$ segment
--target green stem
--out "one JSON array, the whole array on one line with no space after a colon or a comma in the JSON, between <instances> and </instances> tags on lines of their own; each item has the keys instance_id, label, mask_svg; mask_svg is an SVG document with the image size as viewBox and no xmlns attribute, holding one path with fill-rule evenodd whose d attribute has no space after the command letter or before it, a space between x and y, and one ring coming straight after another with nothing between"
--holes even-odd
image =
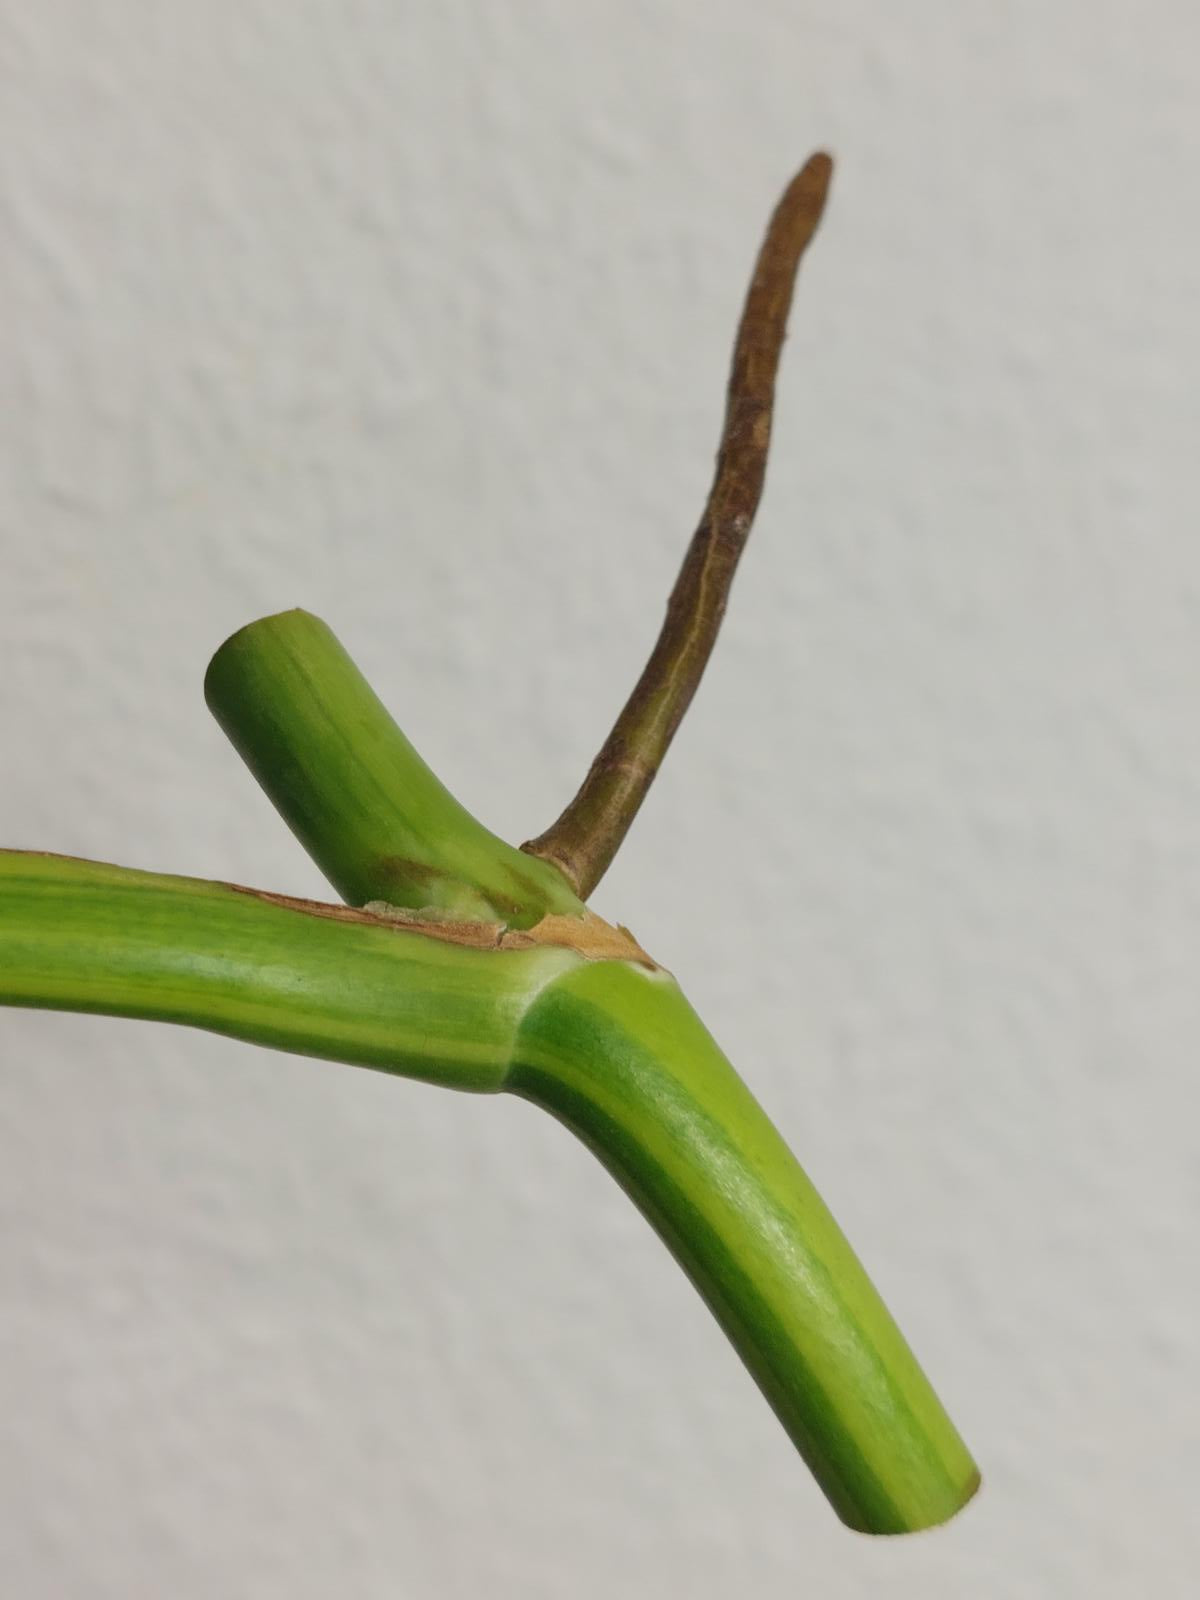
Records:
<instances>
[{"instance_id":1,"label":"green stem","mask_svg":"<svg viewBox=\"0 0 1200 1600\"><path fill-rule=\"evenodd\" d=\"M575 957L554 948L492 953L435 940L365 915L201 880L149 873L61 856L0 850L0 1003L154 1019L191 1025L269 1047L376 1068L468 1090L496 1090L503 1086L519 1021L531 995Z\"/></svg>"},{"instance_id":2,"label":"green stem","mask_svg":"<svg viewBox=\"0 0 1200 1600\"><path fill-rule=\"evenodd\" d=\"M691 1277L843 1520L862 1531L893 1533L931 1526L958 1511L979 1484L974 1464L842 1233L768 1119L664 970L624 960L590 960L563 946L475 949L366 913L224 885L42 854L0 851L0 1003L113 1014L189 1024L267 1046L358 1064L469 1090L509 1090L548 1109L586 1142L625 1188ZM485 932L441 927L447 938Z\"/></svg>"},{"instance_id":3,"label":"green stem","mask_svg":"<svg viewBox=\"0 0 1200 1600\"><path fill-rule=\"evenodd\" d=\"M646 1216L692 1279L842 1519L854 1529L880 1534L912 1531L945 1521L966 1503L980 1483L975 1464L849 1244L787 1146L667 974L607 961L564 972L533 1001L521 1030L508 1087L555 1114L594 1151Z\"/></svg>"},{"instance_id":4,"label":"green stem","mask_svg":"<svg viewBox=\"0 0 1200 1600\"><path fill-rule=\"evenodd\" d=\"M353 906L377 900L408 908L436 908L468 919L505 921L510 927L527 928L548 913L579 914L583 907L555 868L513 848L482 826L456 801L417 754L327 625L307 612L294 609L250 624L225 641L212 659L204 683L210 709L290 828L342 897Z\"/></svg>"}]
</instances>

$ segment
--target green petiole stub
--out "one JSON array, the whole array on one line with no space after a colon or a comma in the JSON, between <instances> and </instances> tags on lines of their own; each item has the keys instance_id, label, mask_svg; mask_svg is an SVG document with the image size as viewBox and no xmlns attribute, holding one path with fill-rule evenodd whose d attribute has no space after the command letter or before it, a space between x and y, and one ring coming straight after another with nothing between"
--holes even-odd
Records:
<instances>
[{"instance_id":1,"label":"green petiole stub","mask_svg":"<svg viewBox=\"0 0 1200 1600\"><path fill-rule=\"evenodd\" d=\"M549 913L580 913L583 905L553 867L508 845L483 826L453 797L415 751L329 627L314 615L296 608L259 621L232 635L213 656L203 685L210 710L285 821L347 903L358 906L374 899L413 909L431 907L470 919L503 921L510 927L525 928Z\"/></svg>"}]
</instances>

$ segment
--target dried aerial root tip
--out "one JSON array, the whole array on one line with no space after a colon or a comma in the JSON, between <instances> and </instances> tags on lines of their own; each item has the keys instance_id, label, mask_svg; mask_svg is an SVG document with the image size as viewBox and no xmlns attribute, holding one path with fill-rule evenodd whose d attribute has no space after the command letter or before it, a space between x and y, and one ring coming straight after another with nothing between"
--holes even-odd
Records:
<instances>
[{"instance_id":1,"label":"dried aerial root tip","mask_svg":"<svg viewBox=\"0 0 1200 1600\"><path fill-rule=\"evenodd\" d=\"M550 828L520 848L556 867L579 898L586 900L603 875L633 822L702 676L718 632L734 573L753 521L764 483L776 378L798 266L823 214L833 167L831 155L818 150L790 182L771 217L756 261L735 342L723 428L712 489L670 598L663 629L639 681L573 800Z\"/></svg>"}]
</instances>

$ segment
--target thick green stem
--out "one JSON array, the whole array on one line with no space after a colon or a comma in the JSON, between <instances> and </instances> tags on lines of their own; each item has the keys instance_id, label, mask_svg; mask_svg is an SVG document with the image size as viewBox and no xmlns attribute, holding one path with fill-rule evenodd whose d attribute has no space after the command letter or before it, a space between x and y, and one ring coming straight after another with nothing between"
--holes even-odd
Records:
<instances>
[{"instance_id":1,"label":"thick green stem","mask_svg":"<svg viewBox=\"0 0 1200 1600\"><path fill-rule=\"evenodd\" d=\"M544 948L498 954L442 942L368 916L202 880L149 873L62 856L0 850L0 1003L180 1022L266 1046L368 1066L472 1091L503 1087L517 1027L532 994L576 958L561 949Z\"/></svg>"},{"instance_id":2,"label":"thick green stem","mask_svg":"<svg viewBox=\"0 0 1200 1600\"><path fill-rule=\"evenodd\" d=\"M927 1527L950 1518L977 1489L980 1477L971 1457L843 1234L782 1139L667 974L616 962L572 968L540 992L521 1027L509 1087L555 1114L593 1150L647 1217L696 1285L844 1522L861 1531L893 1534Z\"/></svg>"},{"instance_id":3,"label":"thick green stem","mask_svg":"<svg viewBox=\"0 0 1200 1600\"><path fill-rule=\"evenodd\" d=\"M376 899L409 908L437 908L467 919L502 920L512 927L527 928L548 913L579 914L583 907L556 869L513 848L486 829L456 801L417 754L327 625L307 612L295 609L251 623L227 640L212 658L204 684L210 709L290 828L342 897L356 907Z\"/></svg>"},{"instance_id":4,"label":"thick green stem","mask_svg":"<svg viewBox=\"0 0 1200 1600\"><path fill-rule=\"evenodd\" d=\"M614 1174L689 1274L843 1519L864 1532L905 1532L946 1520L971 1496L979 1477L960 1439L843 1235L769 1120L662 969L634 961L587 958L576 949L534 944L530 935L504 935L526 947L471 948L455 940L501 938L501 928L435 924L423 931L361 912L232 886L35 853L0 852L0 1003L97 1012L189 1024L272 1047L358 1064L469 1090L508 1090L542 1105L576 1132Z\"/></svg>"}]
</instances>

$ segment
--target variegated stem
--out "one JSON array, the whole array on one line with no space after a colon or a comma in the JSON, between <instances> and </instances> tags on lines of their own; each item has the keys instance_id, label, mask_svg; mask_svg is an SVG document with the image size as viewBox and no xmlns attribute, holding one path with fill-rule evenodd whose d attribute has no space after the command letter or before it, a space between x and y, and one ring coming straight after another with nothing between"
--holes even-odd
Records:
<instances>
[{"instance_id":1,"label":"variegated stem","mask_svg":"<svg viewBox=\"0 0 1200 1600\"><path fill-rule=\"evenodd\" d=\"M97 1012L190 1024L266 1046L339 1060L472 1090L509 1090L550 1110L592 1149L638 1205L694 1282L843 1520L863 1531L895 1534L949 1518L973 1493L979 1478L967 1451L840 1230L771 1123L691 1010L672 977L619 938L607 942L576 919L552 916L531 933L506 934L500 924L415 923L231 886L34 853L0 852L0 1003ZM630 960L583 952L633 949Z\"/></svg>"}]
</instances>

